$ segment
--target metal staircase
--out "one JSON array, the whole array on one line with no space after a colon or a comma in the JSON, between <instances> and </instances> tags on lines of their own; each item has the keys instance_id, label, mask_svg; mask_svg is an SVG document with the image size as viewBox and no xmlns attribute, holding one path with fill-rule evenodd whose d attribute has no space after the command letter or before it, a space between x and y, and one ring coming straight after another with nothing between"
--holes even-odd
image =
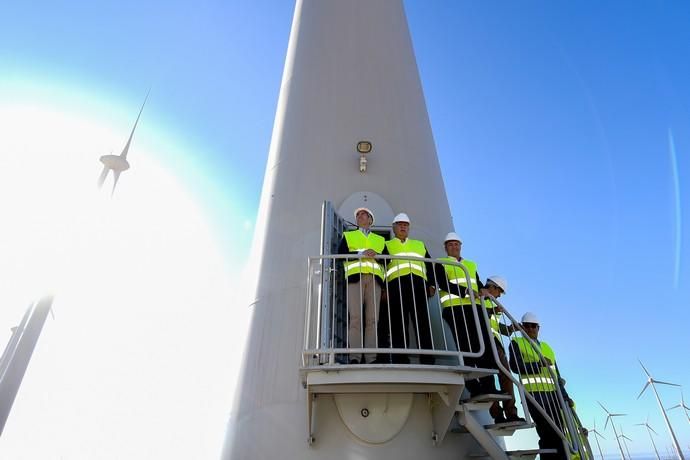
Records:
<instances>
[{"instance_id":1,"label":"metal staircase","mask_svg":"<svg viewBox=\"0 0 690 460\"><path fill-rule=\"evenodd\" d=\"M489 407L496 401L504 401L511 397L504 395L480 395L461 402L457 407L457 426L452 429L452 433L470 433L485 451L472 453L469 457L476 458L509 459L521 459L528 460L533 459L539 454L552 453L556 450L544 449L512 450L506 450L497 442L497 438L512 436L516 431L534 427L534 423L524 422L511 422L483 425L477 420L476 413L488 411Z\"/></svg>"}]
</instances>

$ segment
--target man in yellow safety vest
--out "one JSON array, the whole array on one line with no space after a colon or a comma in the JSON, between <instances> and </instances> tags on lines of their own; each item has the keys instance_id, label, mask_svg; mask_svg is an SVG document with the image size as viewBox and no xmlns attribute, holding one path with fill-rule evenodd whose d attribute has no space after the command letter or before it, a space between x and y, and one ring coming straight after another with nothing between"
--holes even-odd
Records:
<instances>
[{"instance_id":1,"label":"man in yellow safety vest","mask_svg":"<svg viewBox=\"0 0 690 460\"><path fill-rule=\"evenodd\" d=\"M474 261L461 257L462 240L455 232L451 232L446 235L443 246L448 256L439 259L440 261L458 263L465 267L467 272L460 267L448 264L436 264L436 278L438 283L442 315L449 327L459 351L464 352L479 352L482 341L484 345L484 352L478 357L464 357L464 363L469 366L491 369L497 368L491 348L491 340L480 302L479 292L483 287ZM466 387L472 396L497 393L494 376L490 376L466 381ZM473 292L474 300L470 296Z\"/></svg>"},{"instance_id":2,"label":"man in yellow safety vest","mask_svg":"<svg viewBox=\"0 0 690 460\"><path fill-rule=\"evenodd\" d=\"M501 392L511 397L511 399L503 402L502 409L498 401L493 403L489 411L496 423L524 421L526 420L518 416L515 401L514 389L512 380L502 372L499 372L498 377ZM490 323L499 359L504 368L509 369L509 365L501 338L501 336L510 336L514 331L514 326L501 323L503 308L498 305L494 305L492 301L487 297L484 301L490 317ZM492 275L486 279L484 294L489 294L497 299L507 291L507 282L503 277L496 275Z\"/></svg>"},{"instance_id":3,"label":"man in yellow safety vest","mask_svg":"<svg viewBox=\"0 0 690 460\"><path fill-rule=\"evenodd\" d=\"M543 363L536 350L525 337L516 337L512 339L509 349L511 370L519 375L526 392L530 393L545 412L563 432L563 421L557 395L557 384L560 388L564 400L572 406L573 402L569 397L565 389L557 367L554 351L547 343L538 339L540 324L537 317L534 313L528 312L522 316L521 323L529 338L539 347L539 351L544 358ZM540 458L544 460L562 460L568 458L562 438L533 403L528 399L527 403L529 411L540 439L539 443L540 449L555 449L557 453L541 454Z\"/></svg>"},{"instance_id":4,"label":"man in yellow safety vest","mask_svg":"<svg viewBox=\"0 0 690 460\"><path fill-rule=\"evenodd\" d=\"M344 232L338 250L338 254L353 254L361 257L344 260L344 268L347 287L346 291L348 316L347 324L348 336L347 348L355 349L362 348L377 348L376 332L382 285L384 278L384 268L374 257L384 251L385 239L369 230L374 221L374 215L370 209L362 207L355 210L354 214L358 229ZM350 355L350 364L360 364L360 354ZM363 362L370 362L374 360L375 354L366 354Z\"/></svg>"},{"instance_id":5,"label":"man in yellow safety vest","mask_svg":"<svg viewBox=\"0 0 690 460\"><path fill-rule=\"evenodd\" d=\"M392 347L398 349L418 348L422 350L433 350L430 322L428 298L435 294L434 270L431 263L414 259L431 258L423 241L408 238L411 219L404 213L400 213L394 219L392 226L395 237L386 243L383 255L404 256L406 259L392 259L387 261L386 272L387 301L385 305L388 310L390 325L390 335ZM409 363L408 354L392 353L392 363ZM434 364L435 360L433 355L420 353L419 358L421 364ZM410 328L416 331L417 344L410 344Z\"/></svg>"}]
</instances>

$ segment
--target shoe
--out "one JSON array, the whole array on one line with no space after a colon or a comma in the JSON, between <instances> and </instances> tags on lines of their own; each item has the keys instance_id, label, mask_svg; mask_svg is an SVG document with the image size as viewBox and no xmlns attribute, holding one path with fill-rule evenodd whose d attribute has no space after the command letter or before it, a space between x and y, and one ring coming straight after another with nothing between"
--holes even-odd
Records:
<instances>
[{"instance_id":1,"label":"shoe","mask_svg":"<svg viewBox=\"0 0 690 460\"><path fill-rule=\"evenodd\" d=\"M495 424L499 424L506 423L509 421L503 414L499 414L498 416L494 417L494 420Z\"/></svg>"},{"instance_id":2,"label":"shoe","mask_svg":"<svg viewBox=\"0 0 690 460\"><path fill-rule=\"evenodd\" d=\"M470 394L470 397L473 397L482 394L481 391L479 383L476 379L472 380L468 380L465 385L467 390Z\"/></svg>"},{"instance_id":3,"label":"shoe","mask_svg":"<svg viewBox=\"0 0 690 460\"><path fill-rule=\"evenodd\" d=\"M507 415L506 420L508 422L526 422L525 418L519 417L517 414Z\"/></svg>"},{"instance_id":4,"label":"shoe","mask_svg":"<svg viewBox=\"0 0 690 460\"><path fill-rule=\"evenodd\" d=\"M479 394L486 395L505 395L505 393L500 391L495 388L480 388L479 390Z\"/></svg>"},{"instance_id":5,"label":"shoe","mask_svg":"<svg viewBox=\"0 0 690 460\"><path fill-rule=\"evenodd\" d=\"M478 379L480 391L480 394L502 394L496 387L494 379L492 375L491 377L483 377Z\"/></svg>"}]
</instances>

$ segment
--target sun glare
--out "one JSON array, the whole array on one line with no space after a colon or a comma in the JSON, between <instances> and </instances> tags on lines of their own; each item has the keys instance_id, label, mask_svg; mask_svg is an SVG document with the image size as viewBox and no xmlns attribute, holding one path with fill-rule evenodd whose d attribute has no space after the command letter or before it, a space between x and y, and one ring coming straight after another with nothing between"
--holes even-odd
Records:
<instances>
[{"instance_id":1,"label":"sun glare","mask_svg":"<svg viewBox=\"0 0 690 460\"><path fill-rule=\"evenodd\" d=\"M108 153L120 154L130 128L112 127L86 114L71 113L54 106L0 104L0 199L4 216L0 249L0 340L7 342L10 327L17 324L29 302L46 293L55 293L54 318L48 319L0 442L0 458L209 458L219 451L226 414L230 407L245 318L236 313L231 282L239 276L231 270L198 200L175 178L175 172L156 163L154 153L146 151L146 111L142 117L129 157L132 168L121 175L115 195L111 199L112 175L100 191L95 184L102 167L97 158ZM228 324L236 324L239 329L227 331Z\"/></svg>"}]
</instances>

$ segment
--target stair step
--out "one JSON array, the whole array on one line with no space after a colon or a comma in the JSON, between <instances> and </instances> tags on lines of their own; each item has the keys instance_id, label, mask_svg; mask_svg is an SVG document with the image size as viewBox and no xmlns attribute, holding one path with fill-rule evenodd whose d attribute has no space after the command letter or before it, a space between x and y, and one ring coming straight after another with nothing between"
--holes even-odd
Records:
<instances>
[{"instance_id":1,"label":"stair step","mask_svg":"<svg viewBox=\"0 0 690 460\"><path fill-rule=\"evenodd\" d=\"M511 396L504 394L484 394L480 395L477 395L470 398L463 402L484 402L489 401L489 402L510 400Z\"/></svg>"},{"instance_id":2,"label":"stair step","mask_svg":"<svg viewBox=\"0 0 690 460\"><path fill-rule=\"evenodd\" d=\"M534 459L537 455L542 454L548 454L557 453L557 449L530 449L526 450L521 450L505 451L510 458L524 460Z\"/></svg>"},{"instance_id":3,"label":"stair step","mask_svg":"<svg viewBox=\"0 0 690 460\"><path fill-rule=\"evenodd\" d=\"M486 394L482 395L477 395L465 400L461 401L456 411L470 410L486 410L495 402L506 401L511 399L511 396L503 394Z\"/></svg>"},{"instance_id":4,"label":"stair step","mask_svg":"<svg viewBox=\"0 0 690 460\"><path fill-rule=\"evenodd\" d=\"M517 421L515 422L510 422L495 424L484 425L484 428L491 432L494 436L510 436L517 430L533 428L535 425L531 423ZM458 425L453 427L449 430L450 432L463 434L468 433L467 429L462 426Z\"/></svg>"},{"instance_id":5,"label":"stair step","mask_svg":"<svg viewBox=\"0 0 690 460\"><path fill-rule=\"evenodd\" d=\"M515 421L513 422L508 422L495 424L485 425L485 428L493 434L497 436L511 436L515 431L519 430L532 428L535 426L533 423L529 423L521 421Z\"/></svg>"},{"instance_id":6,"label":"stair step","mask_svg":"<svg viewBox=\"0 0 690 460\"><path fill-rule=\"evenodd\" d=\"M555 453L558 451L554 449L528 449L526 450L517 450L505 451L509 458L517 460L529 460L534 459L537 455L542 454L546 454ZM468 456L471 458L489 458L488 453L473 453Z\"/></svg>"}]
</instances>

